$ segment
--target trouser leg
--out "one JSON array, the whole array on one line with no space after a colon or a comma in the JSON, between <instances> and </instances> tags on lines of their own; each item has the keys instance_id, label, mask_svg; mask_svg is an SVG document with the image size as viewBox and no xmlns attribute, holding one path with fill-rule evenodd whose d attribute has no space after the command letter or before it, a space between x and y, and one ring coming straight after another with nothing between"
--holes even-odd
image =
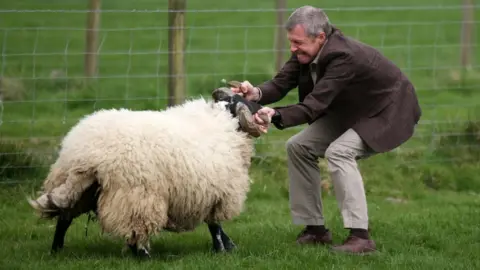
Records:
<instances>
[{"instance_id":1,"label":"trouser leg","mask_svg":"<svg viewBox=\"0 0 480 270\"><path fill-rule=\"evenodd\" d=\"M345 131L339 127L333 116L328 115L319 119L288 140L286 145L288 169L288 174L290 181L289 192L290 206L293 223L299 225L324 225L323 207L320 190L321 188L320 182L321 178L318 163L318 157L324 157L326 150L332 142Z\"/></svg>"},{"instance_id":2,"label":"trouser leg","mask_svg":"<svg viewBox=\"0 0 480 270\"><path fill-rule=\"evenodd\" d=\"M373 154L366 146L360 137L353 129L349 129L333 142L327 149L325 155L328 164L328 168L331 175L336 198L341 212L345 228L355 228L368 230L368 219L367 202L362 177L357 164L357 158L364 158Z\"/></svg>"}]
</instances>

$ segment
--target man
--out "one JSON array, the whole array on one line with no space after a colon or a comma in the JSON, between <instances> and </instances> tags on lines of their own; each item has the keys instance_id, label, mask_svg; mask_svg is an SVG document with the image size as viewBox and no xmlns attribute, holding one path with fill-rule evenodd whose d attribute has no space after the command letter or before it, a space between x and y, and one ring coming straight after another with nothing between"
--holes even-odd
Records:
<instances>
[{"instance_id":1,"label":"man","mask_svg":"<svg viewBox=\"0 0 480 270\"><path fill-rule=\"evenodd\" d=\"M321 157L326 159L345 228L351 231L343 244L333 246L332 250L354 253L364 253L377 250L375 243L370 237L368 229L368 212L362 177L355 160L394 149L409 139L412 135L421 115L421 112L413 85L401 70L372 47L345 36L337 29L331 25L326 14L320 9L309 6L299 8L292 13L286 24L292 55L274 78L255 87L247 81L243 82L240 87L231 89L236 93L240 93L247 99L266 105L279 101L291 90L298 87L299 103L271 108L263 107L255 116L257 123L265 125L263 133L268 129L267 123L258 118L258 114L265 114L271 117L272 122L279 130L307 123L307 127L287 141L286 146L290 184L290 201L291 213L294 223L307 226L297 238L298 243L332 244L331 232L325 227L322 201L320 197L320 178L317 160Z\"/></svg>"}]
</instances>

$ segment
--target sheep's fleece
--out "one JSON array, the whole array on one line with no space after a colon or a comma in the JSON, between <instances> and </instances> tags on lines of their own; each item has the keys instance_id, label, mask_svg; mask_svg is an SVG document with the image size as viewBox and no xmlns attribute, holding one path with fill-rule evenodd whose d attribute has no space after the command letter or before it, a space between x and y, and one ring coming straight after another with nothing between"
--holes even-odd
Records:
<instances>
[{"instance_id":1,"label":"sheep's fleece","mask_svg":"<svg viewBox=\"0 0 480 270\"><path fill-rule=\"evenodd\" d=\"M225 102L213 102L200 98L160 111L132 111L125 109L100 110L83 118L71 129L63 140L58 159L51 167L39 197L35 200L29 199L30 204L45 218L61 217L67 213L73 218L90 210L85 204L93 204L102 230L127 239L127 243L148 248L149 237L161 230L180 232L192 230L201 223L216 224L233 218L242 212L250 182L248 170L251 158L254 153L253 137L239 129L239 117L233 117L227 108ZM92 197L84 199L86 190L95 183L99 185L98 200L93 201Z\"/></svg>"}]
</instances>

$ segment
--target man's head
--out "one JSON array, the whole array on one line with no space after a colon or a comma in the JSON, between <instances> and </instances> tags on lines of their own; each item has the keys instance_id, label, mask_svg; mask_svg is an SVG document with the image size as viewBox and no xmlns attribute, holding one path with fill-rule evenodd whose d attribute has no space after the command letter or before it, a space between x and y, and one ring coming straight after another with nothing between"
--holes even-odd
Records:
<instances>
[{"instance_id":1,"label":"man's head","mask_svg":"<svg viewBox=\"0 0 480 270\"><path fill-rule=\"evenodd\" d=\"M311 62L315 57L325 42L327 37L332 30L332 27L327 16L323 10L321 9L310 6L304 6L297 9L291 14L286 23L287 36L290 42L290 48L292 52L296 54L299 61L304 64Z\"/></svg>"}]
</instances>

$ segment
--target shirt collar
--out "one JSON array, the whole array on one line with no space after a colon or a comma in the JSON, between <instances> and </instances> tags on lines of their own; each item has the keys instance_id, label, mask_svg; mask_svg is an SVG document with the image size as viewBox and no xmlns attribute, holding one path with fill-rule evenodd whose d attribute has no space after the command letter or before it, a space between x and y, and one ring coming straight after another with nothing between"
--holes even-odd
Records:
<instances>
[{"instance_id":1,"label":"shirt collar","mask_svg":"<svg viewBox=\"0 0 480 270\"><path fill-rule=\"evenodd\" d=\"M317 65L320 58L320 56L325 46L328 42L328 39L326 39L325 43L324 43L314 59L310 64L311 67L315 67Z\"/></svg>"}]
</instances>

